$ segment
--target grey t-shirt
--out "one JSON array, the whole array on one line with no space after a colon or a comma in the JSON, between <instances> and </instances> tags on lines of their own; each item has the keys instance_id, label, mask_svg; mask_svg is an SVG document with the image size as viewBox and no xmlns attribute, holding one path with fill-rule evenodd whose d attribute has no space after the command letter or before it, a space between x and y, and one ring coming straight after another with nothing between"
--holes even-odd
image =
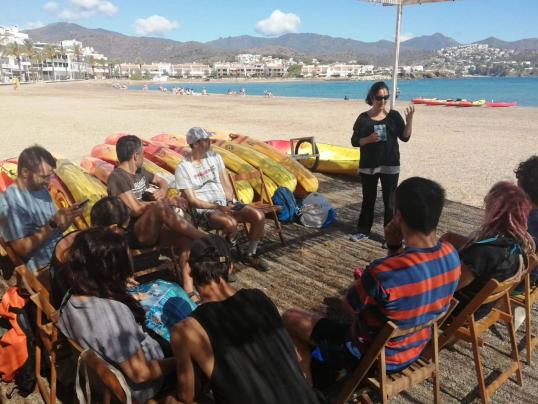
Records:
<instances>
[{"instance_id":1,"label":"grey t-shirt","mask_svg":"<svg viewBox=\"0 0 538 404\"><path fill-rule=\"evenodd\" d=\"M117 367L131 357L142 347L147 361L164 359L164 354L158 343L146 333L142 329L136 322L133 314L125 304L114 300L95 297L83 297L71 296L63 305L60 312L59 328L67 337L76 341L84 348L89 348L96 352L109 362ZM133 393L133 397L140 402L144 402L156 395L162 386L162 379L145 383L135 384L125 377Z\"/></svg>"},{"instance_id":2,"label":"grey t-shirt","mask_svg":"<svg viewBox=\"0 0 538 404\"><path fill-rule=\"evenodd\" d=\"M108 196L118 196L126 192L131 191L137 200L142 200L143 193L145 192L154 179L154 175L149 172L145 168L141 168L139 173L132 174L119 167L116 167L109 177L107 184Z\"/></svg>"}]
</instances>

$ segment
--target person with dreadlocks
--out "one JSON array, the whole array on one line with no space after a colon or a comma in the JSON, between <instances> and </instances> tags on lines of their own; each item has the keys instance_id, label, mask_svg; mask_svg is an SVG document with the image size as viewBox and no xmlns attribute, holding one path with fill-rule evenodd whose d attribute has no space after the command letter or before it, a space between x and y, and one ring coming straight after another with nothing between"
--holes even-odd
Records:
<instances>
[{"instance_id":1,"label":"person with dreadlocks","mask_svg":"<svg viewBox=\"0 0 538 404\"><path fill-rule=\"evenodd\" d=\"M173 374L175 367L174 358L164 358L164 353L158 342L143 329L145 314L140 303L129 294L126 284L128 278L133 275L133 266L125 237L107 228L95 227L78 233L72 244L67 264L72 278L71 289L66 295L60 309L59 327L63 334L80 344L85 349L91 349L115 366L123 373L135 399L139 402L145 402L156 395L164 385L163 377Z\"/></svg>"},{"instance_id":2,"label":"person with dreadlocks","mask_svg":"<svg viewBox=\"0 0 538 404\"><path fill-rule=\"evenodd\" d=\"M527 218L532 208L532 204L523 190L512 182L502 181L495 184L484 198L485 208L483 223L477 231L468 238L454 233L446 233L441 239L451 242L459 251L461 262L461 278L455 296L459 303L455 310L454 315L458 314L485 285L489 280L494 279L501 282L517 275L520 270L520 254L526 262L528 255L535 251L535 244L527 229ZM488 314L492 310L493 305L484 305L475 313L476 321Z\"/></svg>"}]
</instances>

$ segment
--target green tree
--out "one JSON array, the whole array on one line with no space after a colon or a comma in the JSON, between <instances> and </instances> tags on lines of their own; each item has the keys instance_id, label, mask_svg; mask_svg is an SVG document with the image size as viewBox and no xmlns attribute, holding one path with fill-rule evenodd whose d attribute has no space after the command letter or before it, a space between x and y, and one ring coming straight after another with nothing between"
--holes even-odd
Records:
<instances>
[{"instance_id":1,"label":"green tree","mask_svg":"<svg viewBox=\"0 0 538 404\"><path fill-rule=\"evenodd\" d=\"M298 64L295 64L288 67L287 74L288 77L302 77L302 73L301 75L302 69L302 65Z\"/></svg>"},{"instance_id":2,"label":"green tree","mask_svg":"<svg viewBox=\"0 0 538 404\"><path fill-rule=\"evenodd\" d=\"M82 50L80 45L76 44L75 44L73 49L73 53L76 61L77 61L78 73L78 77L80 80L81 76L81 70L80 65L82 54Z\"/></svg>"},{"instance_id":3,"label":"green tree","mask_svg":"<svg viewBox=\"0 0 538 404\"><path fill-rule=\"evenodd\" d=\"M144 64L144 60L142 58L138 57L135 60L135 65L136 63L139 67L139 72L141 75L143 74L142 69L142 65Z\"/></svg>"},{"instance_id":4,"label":"green tree","mask_svg":"<svg viewBox=\"0 0 538 404\"><path fill-rule=\"evenodd\" d=\"M45 60L49 60L51 61L52 71L52 80L55 81L56 79L55 69L54 62L55 59L57 54L57 49L55 46L51 45L46 45L43 50L43 55L45 59ZM50 75L49 78L50 80Z\"/></svg>"},{"instance_id":5,"label":"green tree","mask_svg":"<svg viewBox=\"0 0 538 404\"><path fill-rule=\"evenodd\" d=\"M7 44L4 50L4 54L7 56L11 56L15 57L19 67L19 76L23 77L22 76L23 72L22 63L23 49L18 43L14 42Z\"/></svg>"}]
</instances>

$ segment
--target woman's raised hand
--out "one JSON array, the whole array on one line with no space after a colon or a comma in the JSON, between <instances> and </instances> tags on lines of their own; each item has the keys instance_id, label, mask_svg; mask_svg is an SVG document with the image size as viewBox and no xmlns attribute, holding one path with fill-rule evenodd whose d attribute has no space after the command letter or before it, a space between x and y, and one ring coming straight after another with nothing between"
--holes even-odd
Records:
<instances>
[{"instance_id":1,"label":"woman's raised hand","mask_svg":"<svg viewBox=\"0 0 538 404\"><path fill-rule=\"evenodd\" d=\"M415 110L413 103L406 108L404 112L406 120L406 122L412 120Z\"/></svg>"}]
</instances>

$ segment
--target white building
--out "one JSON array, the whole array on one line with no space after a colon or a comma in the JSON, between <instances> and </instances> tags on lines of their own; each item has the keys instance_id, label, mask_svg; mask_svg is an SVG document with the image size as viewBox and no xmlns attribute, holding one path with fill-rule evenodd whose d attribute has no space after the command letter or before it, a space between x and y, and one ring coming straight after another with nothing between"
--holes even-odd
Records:
<instances>
[{"instance_id":1,"label":"white building","mask_svg":"<svg viewBox=\"0 0 538 404\"><path fill-rule=\"evenodd\" d=\"M261 59L261 55L257 54L238 54L235 58L238 63L248 64L259 63Z\"/></svg>"}]
</instances>

